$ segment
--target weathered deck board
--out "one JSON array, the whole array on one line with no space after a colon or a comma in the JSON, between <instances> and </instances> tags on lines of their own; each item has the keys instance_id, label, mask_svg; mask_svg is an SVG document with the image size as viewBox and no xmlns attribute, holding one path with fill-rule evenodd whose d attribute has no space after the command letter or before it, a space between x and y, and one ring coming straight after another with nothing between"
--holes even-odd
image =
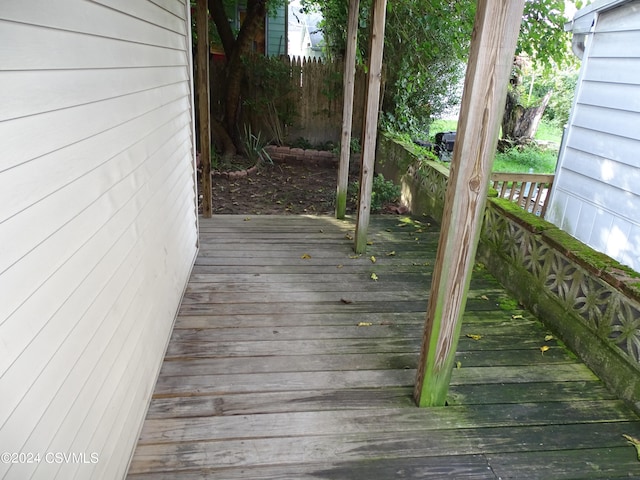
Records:
<instances>
[{"instance_id":1,"label":"weathered deck board","mask_svg":"<svg viewBox=\"0 0 640 480\"><path fill-rule=\"evenodd\" d=\"M130 480L171 479L326 479L457 478L480 479L513 478L640 478L640 463L622 433L640 437L640 420L555 338L545 338L551 332L528 312L521 311L497 283L479 270L472 282L447 408L417 410L411 400L438 232L436 226L392 217L373 217L368 255L352 259L353 224L323 217L263 217L221 216L201 222L201 250L192 274L129 473ZM478 341L465 335L482 335Z\"/></svg>"}]
</instances>

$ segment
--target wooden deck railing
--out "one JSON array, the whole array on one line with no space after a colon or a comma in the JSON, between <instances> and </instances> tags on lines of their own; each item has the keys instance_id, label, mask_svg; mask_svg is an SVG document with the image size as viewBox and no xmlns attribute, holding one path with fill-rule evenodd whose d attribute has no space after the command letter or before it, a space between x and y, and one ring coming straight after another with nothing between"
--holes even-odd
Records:
<instances>
[{"instance_id":1,"label":"wooden deck railing","mask_svg":"<svg viewBox=\"0 0 640 480\"><path fill-rule=\"evenodd\" d=\"M524 209L529 212L539 216L544 217L547 207L548 194L553 183L554 178L553 174L499 173L493 173L491 177L492 187L498 191L498 198L505 198L517 204Z\"/></svg>"}]
</instances>

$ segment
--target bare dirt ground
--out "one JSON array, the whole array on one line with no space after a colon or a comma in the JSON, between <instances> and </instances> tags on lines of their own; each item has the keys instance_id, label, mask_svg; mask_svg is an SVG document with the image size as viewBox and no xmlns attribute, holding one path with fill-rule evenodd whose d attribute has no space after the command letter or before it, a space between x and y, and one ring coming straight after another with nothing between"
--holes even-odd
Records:
<instances>
[{"instance_id":1,"label":"bare dirt ground","mask_svg":"<svg viewBox=\"0 0 640 480\"><path fill-rule=\"evenodd\" d=\"M335 198L337 182L337 167L282 163L262 164L256 172L239 178L229 178L225 176L214 176L212 180L213 214L333 214L335 210ZM352 199L348 199L347 212L353 213L356 207ZM358 180L357 174L350 174L349 183Z\"/></svg>"}]
</instances>

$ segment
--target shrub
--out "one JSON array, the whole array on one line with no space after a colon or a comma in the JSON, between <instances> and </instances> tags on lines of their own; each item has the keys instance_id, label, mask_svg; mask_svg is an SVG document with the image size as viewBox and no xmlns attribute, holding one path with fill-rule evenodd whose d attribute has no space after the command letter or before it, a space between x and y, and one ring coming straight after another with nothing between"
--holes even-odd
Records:
<instances>
[{"instance_id":1,"label":"shrub","mask_svg":"<svg viewBox=\"0 0 640 480\"><path fill-rule=\"evenodd\" d=\"M379 174L373 178L373 182L371 200L371 213L379 212L385 204L392 203L398 201L401 193L400 187L394 184L392 181L386 180L382 174ZM359 190L359 182L355 181L350 184L348 189L350 197L357 203Z\"/></svg>"}]
</instances>

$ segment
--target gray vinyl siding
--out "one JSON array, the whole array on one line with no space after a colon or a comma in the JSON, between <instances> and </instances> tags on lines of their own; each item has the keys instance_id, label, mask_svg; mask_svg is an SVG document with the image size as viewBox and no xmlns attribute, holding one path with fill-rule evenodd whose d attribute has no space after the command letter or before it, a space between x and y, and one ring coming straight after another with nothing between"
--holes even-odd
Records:
<instances>
[{"instance_id":1,"label":"gray vinyl siding","mask_svg":"<svg viewBox=\"0 0 640 480\"><path fill-rule=\"evenodd\" d=\"M0 280L0 451L40 453L41 462L23 465L0 464L0 478L15 479L123 479L137 439L197 247L197 222L195 202L189 16L186 0L23 0L1 3L0 12ZM85 455L70 463L46 462L46 452Z\"/></svg>"},{"instance_id":2,"label":"gray vinyl siding","mask_svg":"<svg viewBox=\"0 0 640 480\"><path fill-rule=\"evenodd\" d=\"M550 208L546 218L589 245L640 271L640 154L640 39L640 2L632 1L600 13L593 32L588 40L575 101L566 138L565 147L561 154Z\"/></svg>"}]
</instances>

